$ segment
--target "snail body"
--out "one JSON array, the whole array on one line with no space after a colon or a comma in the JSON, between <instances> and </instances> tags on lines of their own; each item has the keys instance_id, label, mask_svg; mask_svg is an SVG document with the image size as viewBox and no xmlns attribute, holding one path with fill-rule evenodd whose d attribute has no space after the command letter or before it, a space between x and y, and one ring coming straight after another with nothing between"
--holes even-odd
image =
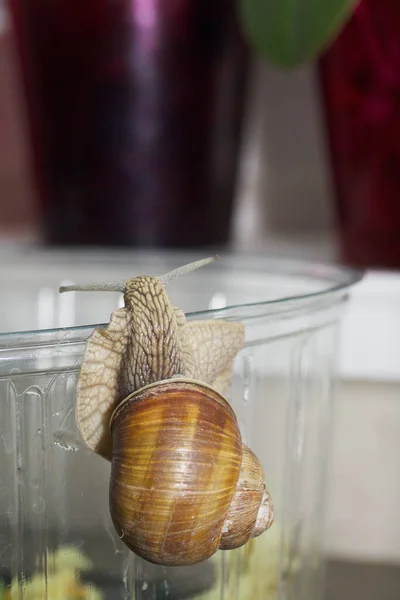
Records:
<instances>
[{"instance_id":1,"label":"snail body","mask_svg":"<svg viewBox=\"0 0 400 600\"><path fill-rule=\"evenodd\" d=\"M235 413L224 395L230 380L234 358L244 343L244 330L241 324L215 320L187 322L184 313L171 305L164 286L171 277L210 261L201 261L160 278L141 276L120 284L93 286L75 286L66 290L123 290L125 307L114 312L107 328L95 330L87 343L77 389L76 418L84 442L93 451L111 462L109 497L110 514L119 537L136 554L155 564L178 566L194 564L209 558L219 549L237 548L269 528L273 521L273 508L265 485L262 467L253 452L243 444Z\"/></svg>"}]
</instances>

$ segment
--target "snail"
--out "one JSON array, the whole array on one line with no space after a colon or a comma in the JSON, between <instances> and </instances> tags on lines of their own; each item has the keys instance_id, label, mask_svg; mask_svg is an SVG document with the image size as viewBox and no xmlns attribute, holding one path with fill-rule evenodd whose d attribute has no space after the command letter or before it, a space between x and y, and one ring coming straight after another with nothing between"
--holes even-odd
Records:
<instances>
[{"instance_id":1,"label":"snail","mask_svg":"<svg viewBox=\"0 0 400 600\"><path fill-rule=\"evenodd\" d=\"M229 385L235 357L244 344L244 328L242 324L219 320L187 321L182 310L171 305L165 286L174 278L210 263L215 258L209 258L181 267L161 277L139 276L120 283L65 286L59 291L117 291L123 293L124 307L113 312L107 327L95 329L87 341L77 386L76 405L76 421L83 441L89 449L111 462L109 497L110 514L117 533L129 549L149 562L169 566L186 566L204 561L217 551L237 548L267 530L273 524L273 506L264 482L263 469L255 454L243 443L236 415L224 395Z\"/></svg>"}]
</instances>

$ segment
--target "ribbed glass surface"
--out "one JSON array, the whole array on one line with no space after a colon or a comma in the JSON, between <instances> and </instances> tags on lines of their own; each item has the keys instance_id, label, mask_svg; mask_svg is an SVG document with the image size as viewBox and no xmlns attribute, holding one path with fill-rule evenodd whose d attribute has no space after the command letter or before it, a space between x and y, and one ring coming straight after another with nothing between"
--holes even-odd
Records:
<instances>
[{"instance_id":1,"label":"ribbed glass surface","mask_svg":"<svg viewBox=\"0 0 400 600\"><path fill-rule=\"evenodd\" d=\"M315 266L290 271L287 264L253 261L249 268L218 265L176 281L170 291L175 303L188 312L188 318L226 318L244 322L247 342L237 358L228 398L237 414L244 441L260 458L275 507L275 523L269 531L237 551L221 551L203 564L181 568L155 567L129 552L113 529L108 507L109 464L83 447L75 421L75 391L85 342L95 323L105 323L111 311L121 305L119 294L74 294L59 296L57 290L62 281L84 281L83 275L91 274L90 280L134 276L138 271L160 273L185 261L179 256L168 265L148 264L112 268L104 264L92 269L71 262L53 269L50 259L39 278L15 275L26 266L2 267L4 290L0 303L0 410L0 597L31 600L79 599L150 600L194 598L198 600L319 600L323 573L323 546L338 329L348 287L358 276L345 271L341 280L334 269L324 272Z\"/></svg>"}]
</instances>

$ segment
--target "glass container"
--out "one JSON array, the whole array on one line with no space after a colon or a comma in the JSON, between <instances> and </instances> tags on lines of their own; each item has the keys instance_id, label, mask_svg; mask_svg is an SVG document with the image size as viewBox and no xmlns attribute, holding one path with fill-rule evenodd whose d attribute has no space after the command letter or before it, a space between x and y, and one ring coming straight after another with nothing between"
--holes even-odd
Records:
<instances>
[{"instance_id":1,"label":"glass container","mask_svg":"<svg viewBox=\"0 0 400 600\"><path fill-rule=\"evenodd\" d=\"M228 398L236 411L244 441L257 453L262 463L275 508L275 522L270 530L238 550L217 552L211 559L190 567L164 567L152 565L128 551L113 529L108 506L109 463L85 448L77 430L74 411L76 386L85 343L95 325L108 323L110 312L122 304L120 293L58 293L59 284L123 279L142 273L158 275L199 257L177 253L158 256L146 253L16 253L12 251L0 260L1 293L0 300L0 379L0 597L10 599L159 600L164 599L229 600L319 600L324 582L324 537L338 334L349 287L360 278L360 273L331 266L291 262L256 257L224 256L219 262L173 281L168 289L172 302L186 311L188 319L227 319L245 324L245 346L237 357Z\"/></svg>"}]
</instances>

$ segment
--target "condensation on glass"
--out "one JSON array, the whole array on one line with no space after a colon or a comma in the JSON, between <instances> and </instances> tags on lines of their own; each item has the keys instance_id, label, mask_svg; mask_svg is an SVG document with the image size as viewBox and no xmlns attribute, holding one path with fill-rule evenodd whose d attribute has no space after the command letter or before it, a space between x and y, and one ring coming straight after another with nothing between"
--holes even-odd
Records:
<instances>
[{"instance_id":1,"label":"condensation on glass","mask_svg":"<svg viewBox=\"0 0 400 600\"><path fill-rule=\"evenodd\" d=\"M110 312L122 304L120 294L80 294L58 295L58 285L73 281L117 280L141 273L160 274L193 258L179 255L166 259L127 257L90 259L80 264L45 254L38 270L33 256L0 267L4 292L0 298L0 331L8 332L0 335L0 581L9 598L50 600L67 597L94 600L153 600L190 598L208 600L316 600L320 598L324 560L323 545L338 330L349 287L359 274L328 267L232 258L176 281L168 289L173 302L187 312L190 319L220 318L243 321L246 329L246 346L237 357L229 398L237 414L244 441L259 455L275 506L275 523L269 531L236 551L221 551L203 564L181 568L165 568L151 565L129 552L115 533L108 511L109 464L83 447L75 422L74 405L76 387L85 341L96 323L107 323Z\"/></svg>"}]
</instances>

